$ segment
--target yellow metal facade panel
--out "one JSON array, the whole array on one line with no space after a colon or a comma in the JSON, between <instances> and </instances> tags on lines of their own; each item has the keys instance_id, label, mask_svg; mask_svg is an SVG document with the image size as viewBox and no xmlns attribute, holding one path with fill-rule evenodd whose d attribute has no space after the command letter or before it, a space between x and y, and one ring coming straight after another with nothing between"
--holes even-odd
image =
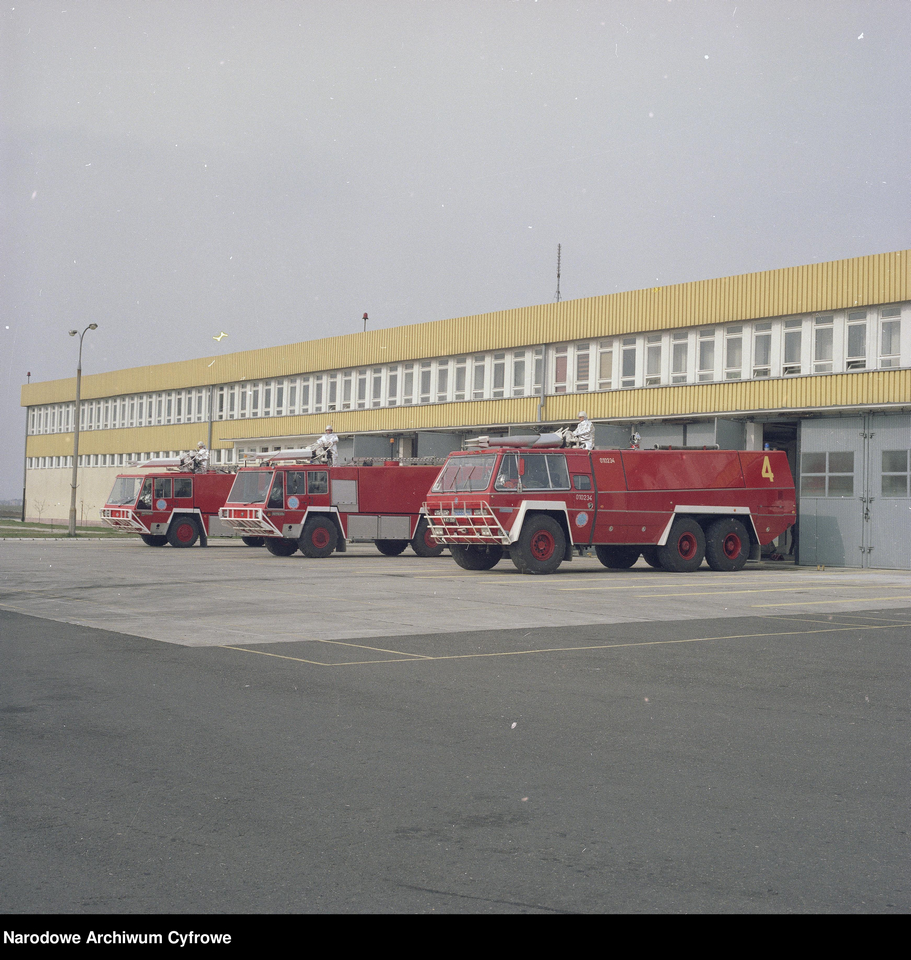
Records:
<instances>
[{"instance_id":1,"label":"yellow metal facade panel","mask_svg":"<svg viewBox=\"0 0 911 960\"><path fill-rule=\"evenodd\" d=\"M597 393L552 395L547 397L543 417L546 422L573 422L582 408L595 420L627 420L715 415L725 415L893 404L911 404L911 370L899 370L746 381L611 391Z\"/></svg>"},{"instance_id":2,"label":"yellow metal facade panel","mask_svg":"<svg viewBox=\"0 0 911 960\"><path fill-rule=\"evenodd\" d=\"M243 352L83 376L83 399L291 376L298 374L523 347L585 339L903 301L911 299L911 249L884 254L653 288L364 332ZM22 406L71 401L76 381L72 378L22 386Z\"/></svg>"},{"instance_id":3,"label":"yellow metal facade panel","mask_svg":"<svg viewBox=\"0 0 911 960\"><path fill-rule=\"evenodd\" d=\"M208 422L203 423L120 429L96 430L81 430L79 437L79 454L85 455L167 450L194 450L198 442L207 440ZM27 442L27 453L28 457L73 455L73 432L29 436Z\"/></svg>"}]
</instances>

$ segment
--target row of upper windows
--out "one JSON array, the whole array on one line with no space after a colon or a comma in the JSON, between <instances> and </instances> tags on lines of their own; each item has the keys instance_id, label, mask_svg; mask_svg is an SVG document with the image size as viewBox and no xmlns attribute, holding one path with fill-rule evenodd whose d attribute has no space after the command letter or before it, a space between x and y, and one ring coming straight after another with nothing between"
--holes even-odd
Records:
<instances>
[{"instance_id":1,"label":"row of upper windows","mask_svg":"<svg viewBox=\"0 0 911 960\"><path fill-rule=\"evenodd\" d=\"M149 451L123 454L79 454L79 467L131 467L151 459L166 458L176 458L186 453L186 451ZM72 469L73 455L63 456L26 457L26 469ZM244 459L233 449L216 449L210 451L210 464L219 465L233 465Z\"/></svg>"},{"instance_id":2,"label":"row of upper windows","mask_svg":"<svg viewBox=\"0 0 911 960\"><path fill-rule=\"evenodd\" d=\"M910 323L902 324L902 304L783 318L605 338L539 347L356 368L293 377L83 401L79 430L91 430L202 422L212 420L228 420L539 395L544 380L547 394L576 393L670 385L771 378L900 367L911 359ZM74 402L30 407L28 434L72 431Z\"/></svg>"}]
</instances>

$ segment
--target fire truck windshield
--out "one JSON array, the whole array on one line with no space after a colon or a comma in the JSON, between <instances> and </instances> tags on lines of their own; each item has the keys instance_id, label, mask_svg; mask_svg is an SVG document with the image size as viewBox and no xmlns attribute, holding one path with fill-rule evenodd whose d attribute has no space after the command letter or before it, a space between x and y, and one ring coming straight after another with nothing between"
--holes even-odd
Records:
<instances>
[{"instance_id":1,"label":"fire truck windshield","mask_svg":"<svg viewBox=\"0 0 911 960\"><path fill-rule=\"evenodd\" d=\"M236 476L226 502L247 504L264 502L271 486L273 471L252 470L239 472Z\"/></svg>"},{"instance_id":2,"label":"fire truck windshield","mask_svg":"<svg viewBox=\"0 0 911 960\"><path fill-rule=\"evenodd\" d=\"M437 493L470 492L484 491L488 488L497 458L497 454L487 454L462 457L452 457L445 465L433 486L432 491Z\"/></svg>"},{"instance_id":3,"label":"fire truck windshield","mask_svg":"<svg viewBox=\"0 0 911 960\"><path fill-rule=\"evenodd\" d=\"M117 505L130 505L135 504L139 491L143 481L143 477L117 477L112 490L107 501L108 504Z\"/></svg>"}]
</instances>

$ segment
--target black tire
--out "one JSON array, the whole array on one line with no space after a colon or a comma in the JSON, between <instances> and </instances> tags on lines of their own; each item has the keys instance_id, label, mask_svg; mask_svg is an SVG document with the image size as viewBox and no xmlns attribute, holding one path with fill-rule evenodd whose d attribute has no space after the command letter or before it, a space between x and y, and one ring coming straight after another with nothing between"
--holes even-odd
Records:
<instances>
[{"instance_id":1,"label":"black tire","mask_svg":"<svg viewBox=\"0 0 911 960\"><path fill-rule=\"evenodd\" d=\"M164 546L168 541L167 536L161 535L140 534L140 538L146 546L159 547Z\"/></svg>"},{"instance_id":2,"label":"black tire","mask_svg":"<svg viewBox=\"0 0 911 960\"><path fill-rule=\"evenodd\" d=\"M412 549L417 556L426 558L439 557L443 552L445 548L444 544L439 544L433 537L428 523L426 518L422 517L418 524L415 534L411 542Z\"/></svg>"},{"instance_id":3,"label":"black tire","mask_svg":"<svg viewBox=\"0 0 911 960\"><path fill-rule=\"evenodd\" d=\"M642 550L642 557L649 566L653 568L660 568L660 563L659 561L656 547L647 547Z\"/></svg>"},{"instance_id":4,"label":"black tire","mask_svg":"<svg viewBox=\"0 0 911 960\"><path fill-rule=\"evenodd\" d=\"M376 540L375 544L380 553L386 556L397 556L404 552L409 543L409 540Z\"/></svg>"},{"instance_id":5,"label":"black tire","mask_svg":"<svg viewBox=\"0 0 911 960\"><path fill-rule=\"evenodd\" d=\"M640 555L640 549L635 547L612 545L596 545L595 549L598 559L605 567L615 569L629 569L636 563Z\"/></svg>"},{"instance_id":6,"label":"black tire","mask_svg":"<svg viewBox=\"0 0 911 960\"><path fill-rule=\"evenodd\" d=\"M177 516L172 520L167 533L167 541L173 547L185 548L195 545L199 538L199 527L194 517L188 516Z\"/></svg>"},{"instance_id":7,"label":"black tire","mask_svg":"<svg viewBox=\"0 0 911 960\"><path fill-rule=\"evenodd\" d=\"M691 572L697 570L705 556L705 536L699 524L694 520L680 516L674 523L665 545L657 547L657 556L662 569L673 572Z\"/></svg>"},{"instance_id":8,"label":"black tire","mask_svg":"<svg viewBox=\"0 0 911 960\"><path fill-rule=\"evenodd\" d=\"M266 548L272 555L280 557L287 557L293 555L298 549L298 541L290 538L284 538L270 537L264 539Z\"/></svg>"},{"instance_id":9,"label":"black tire","mask_svg":"<svg viewBox=\"0 0 911 960\"><path fill-rule=\"evenodd\" d=\"M338 532L334 522L330 519L314 517L307 520L305 524L299 540L299 548L306 557L313 558L325 558L331 555L336 548L338 540Z\"/></svg>"},{"instance_id":10,"label":"black tire","mask_svg":"<svg viewBox=\"0 0 911 960\"><path fill-rule=\"evenodd\" d=\"M456 563L464 569L474 571L491 569L499 562L503 555L503 547L499 545L451 545L450 550L452 556Z\"/></svg>"},{"instance_id":11,"label":"black tire","mask_svg":"<svg viewBox=\"0 0 911 960\"><path fill-rule=\"evenodd\" d=\"M564 558L566 546L566 537L562 527L557 521L546 515L537 515L526 519L518 540L510 546L510 557L517 568L524 574L550 574L558 569Z\"/></svg>"},{"instance_id":12,"label":"black tire","mask_svg":"<svg viewBox=\"0 0 911 960\"><path fill-rule=\"evenodd\" d=\"M260 537L246 536L241 538L244 544L251 547L262 547L266 545L266 537Z\"/></svg>"},{"instance_id":13,"label":"black tire","mask_svg":"<svg viewBox=\"0 0 911 960\"><path fill-rule=\"evenodd\" d=\"M728 572L737 571L744 567L749 557L750 549L750 540L746 526L738 520L731 518L723 518L712 523L707 530L705 554L707 563L712 570Z\"/></svg>"}]
</instances>

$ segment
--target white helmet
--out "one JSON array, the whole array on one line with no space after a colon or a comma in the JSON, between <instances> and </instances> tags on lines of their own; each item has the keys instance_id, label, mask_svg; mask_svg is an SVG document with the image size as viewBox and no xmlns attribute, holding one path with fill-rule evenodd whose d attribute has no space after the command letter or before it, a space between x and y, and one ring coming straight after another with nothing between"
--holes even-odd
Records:
<instances>
[{"instance_id":1,"label":"white helmet","mask_svg":"<svg viewBox=\"0 0 911 960\"><path fill-rule=\"evenodd\" d=\"M333 431L333 428L331 424L326 426L326 432L328 433Z\"/></svg>"},{"instance_id":2,"label":"white helmet","mask_svg":"<svg viewBox=\"0 0 911 960\"><path fill-rule=\"evenodd\" d=\"M584 411L580 411L578 415L579 420L580 419L586 419L587 417L586 412Z\"/></svg>"},{"instance_id":3,"label":"white helmet","mask_svg":"<svg viewBox=\"0 0 911 960\"><path fill-rule=\"evenodd\" d=\"M197 447L199 449L201 449L205 447L205 443L203 441L199 441Z\"/></svg>"}]
</instances>

